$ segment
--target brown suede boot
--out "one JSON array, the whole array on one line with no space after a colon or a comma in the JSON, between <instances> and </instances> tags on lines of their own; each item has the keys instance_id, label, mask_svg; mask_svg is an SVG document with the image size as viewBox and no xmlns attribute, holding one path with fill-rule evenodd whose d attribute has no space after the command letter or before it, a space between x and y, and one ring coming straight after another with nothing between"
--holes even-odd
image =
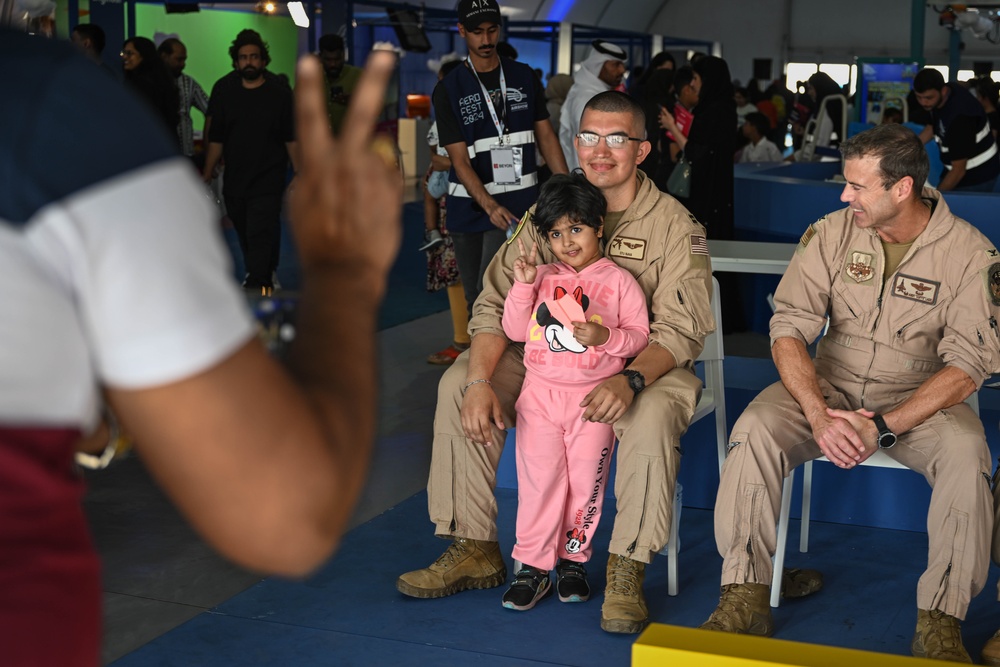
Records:
<instances>
[{"instance_id":1,"label":"brown suede boot","mask_svg":"<svg viewBox=\"0 0 1000 667\"><path fill-rule=\"evenodd\" d=\"M648 612L642 589L645 564L620 555L611 554L607 566L607 582L602 610L601 626L606 632L633 634L640 632L648 621Z\"/></svg>"},{"instance_id":2,"label":"brown suede boot","mask_svg":"<svg viewBox=\"0 0 1000 667\"><path fill-rule=\"evenodd\" d=\"M708 620L700 626L702 629L741 634L747 634L768 637L773 636L774 628L769 604L770 587L764 584L744 583L742 584L730 584L722 586L719 604Z\"/></svg>"},{"instance_id":3,"label":"brown suede boot","mask_svg":"<svg viewBox=\"0 0 1000 667\"><path fill-rule=\"evenodd\" d=\"M465 590L493 588L502 585L506 581L507 571L497 542L480 541L457 537L444 553L430 567L402 574L397 581L397 590L408 596L425 599L445 597Z\"/></svg>"},{"instance_id":4,"label":"brown suede boot","mask_svg":"<svg viewBox=\"0 0 1000 667\"><path fill-rule=\"evenodd\" d=\"M917 625L911 648L912 655L916 657L972 664L971 658L963 645L961 633L960 621L956 618L938 610L929 610L918 609Z\"/></svg>"}]
</instances>

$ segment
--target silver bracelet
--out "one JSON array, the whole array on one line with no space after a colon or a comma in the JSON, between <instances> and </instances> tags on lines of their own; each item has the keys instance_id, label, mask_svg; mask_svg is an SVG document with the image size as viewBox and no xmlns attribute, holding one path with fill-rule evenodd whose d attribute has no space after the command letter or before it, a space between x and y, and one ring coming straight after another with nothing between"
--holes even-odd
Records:
<instances>
[{"instance_id":1,"label":"silver bracelet","mask_svg":"<svg viewBox=\"0 0 1000 667\"><path fill-rule=\"evenodd\" d=\"M101 454L97 455L81 452L75 452L75 462L81 467L92 470L103 470L108 466L118 453L122 443L122 433L117 419L109 408L102 411L104 421L108 428L109 434L107 444Z\"/></svg>"},{"instance_id":2,"label":"silver bracelet","mask_svg":"<svg viewBox=\"0 0 1000 667\"><path fill-rule=\"evenodd\" d=\"M472 386L476 384L484 383L492 387L492 382L488 379L478 379L470 382L466 384L463 388L461 392L464 397L468 389Z\"/></svg>"}]
</instances>

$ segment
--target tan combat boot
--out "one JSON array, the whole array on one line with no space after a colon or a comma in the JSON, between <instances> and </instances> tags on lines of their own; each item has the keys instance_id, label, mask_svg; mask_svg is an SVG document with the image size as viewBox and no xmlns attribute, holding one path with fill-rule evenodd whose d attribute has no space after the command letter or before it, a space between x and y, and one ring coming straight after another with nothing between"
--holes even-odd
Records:
<instances>
[{"instance_id":1,"label":"tan combat boot","mask_svg":"<svg viewBox=\"0 0 1000 667\"><path fill-rule=\"evenodd\" d=\"M507 571L497 542L480 541L457 537L444 553L430 567L402 574L397 581L397 590L408 596L425 599L445 597L465 590L493 588L502 585L506 581Z\"/></svg>"},{"instance_id":2,"label":"tan combat boot","mask_svg":"<svg viewBox=\"0 0 1000 667\"><path fill-rule=\"evenodd\" d=\"M1000 629L986 642L981 653L981 658L982 664L994 667L1000 667Z\"/></svg>"},{"instance_id":3,"label":"tan combat boot","mask_svg":"<svg viewBox=\"0 0 1000 667\"><path fill-rule=\"evenodd\" d=\"M973 663L962 642L960 623L958 619L938 610L929 610L918 609L918 615L915 634L911 646L911 653L916 657L965 663Z\"/></svg>"},{"instance_id":4,"label":"tan combat boot","mask_svg":"<svg viewBox=\"0 0 1000 667\"><path fill-rule=\"evenodd\" d=\"M607 581L602 611L601 628L607 632L632 634L640 632L648 621L648 611L642 590L645 564L620 555L611 554L607 566Z\"/></svg>"},{"instance_id":5,"label":"tan combat boot","mask_svg":"<svg viewBox=\"0 0 1000 667\"><path fill-rule=\"evenodd\" d=\"M768 637L773 635L774 629L769 602L771 588L766 584L744 583L742 584L730 584L722 586L719 604L708 620L699 627L703 629L741 634L747 634Z\"/></svg>"}]
</instances>

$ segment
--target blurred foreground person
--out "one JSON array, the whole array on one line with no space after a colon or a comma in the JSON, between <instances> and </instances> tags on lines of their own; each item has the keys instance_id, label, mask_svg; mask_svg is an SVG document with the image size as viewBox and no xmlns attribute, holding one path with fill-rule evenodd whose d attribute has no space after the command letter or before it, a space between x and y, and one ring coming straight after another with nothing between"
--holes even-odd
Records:
<instances>
[{"instance_id":1,"label":"blurred foreground person","mask_svg":"<svg viewBox=\"0 0 1000 667\"><path fill-rule=\"evenodd\" d=\"M376 314L400 240L401 181L397 170L374 152L371 133L394 62L392 54L374 54L348 114L345 140L333 142L328 129L321 67L313 57L301 62L296 113L303 149L301 170L289 202L304 275L297 334L285 371L258 343L242 292L233 283L212 204L186 160L176 155L167 132L143 105L69 46L0 30L5 107L14 116L0 128L0 166L6 186L0 192L0 277L7 286L0 338L0 616L0 661L6 667L49 665L93 667L99 663L101 603L100 567L79 502L84 488L73 462L76 447L101 421L102 395L134 438L143 462L203 538L236 563L259 572L296 576L310 573L335 549L366 476L374 430Z\"/></svg>"}]
</instances>

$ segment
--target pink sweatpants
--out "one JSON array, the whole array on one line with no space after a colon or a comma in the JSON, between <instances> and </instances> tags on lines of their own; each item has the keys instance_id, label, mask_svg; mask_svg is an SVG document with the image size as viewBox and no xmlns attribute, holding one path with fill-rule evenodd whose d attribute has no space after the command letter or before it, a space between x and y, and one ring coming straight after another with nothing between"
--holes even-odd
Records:
<instances>
[{"instance_id":1,"label":"pink sweatpants","mask_svg":"<svg viewBox=\"0 0 1000 667\"><path fill-rule=\"evenodd\" d=\"M614 444L613 425L583 421L580 403L590 388L574 391L549 389L536 379L528 376L517 402L516 456L518 484L517 541L511 556L523 563L546 571L552 569L559 558L586 563L590 558L593 536L600 519Z\"/></svg>"}]
</instances>

